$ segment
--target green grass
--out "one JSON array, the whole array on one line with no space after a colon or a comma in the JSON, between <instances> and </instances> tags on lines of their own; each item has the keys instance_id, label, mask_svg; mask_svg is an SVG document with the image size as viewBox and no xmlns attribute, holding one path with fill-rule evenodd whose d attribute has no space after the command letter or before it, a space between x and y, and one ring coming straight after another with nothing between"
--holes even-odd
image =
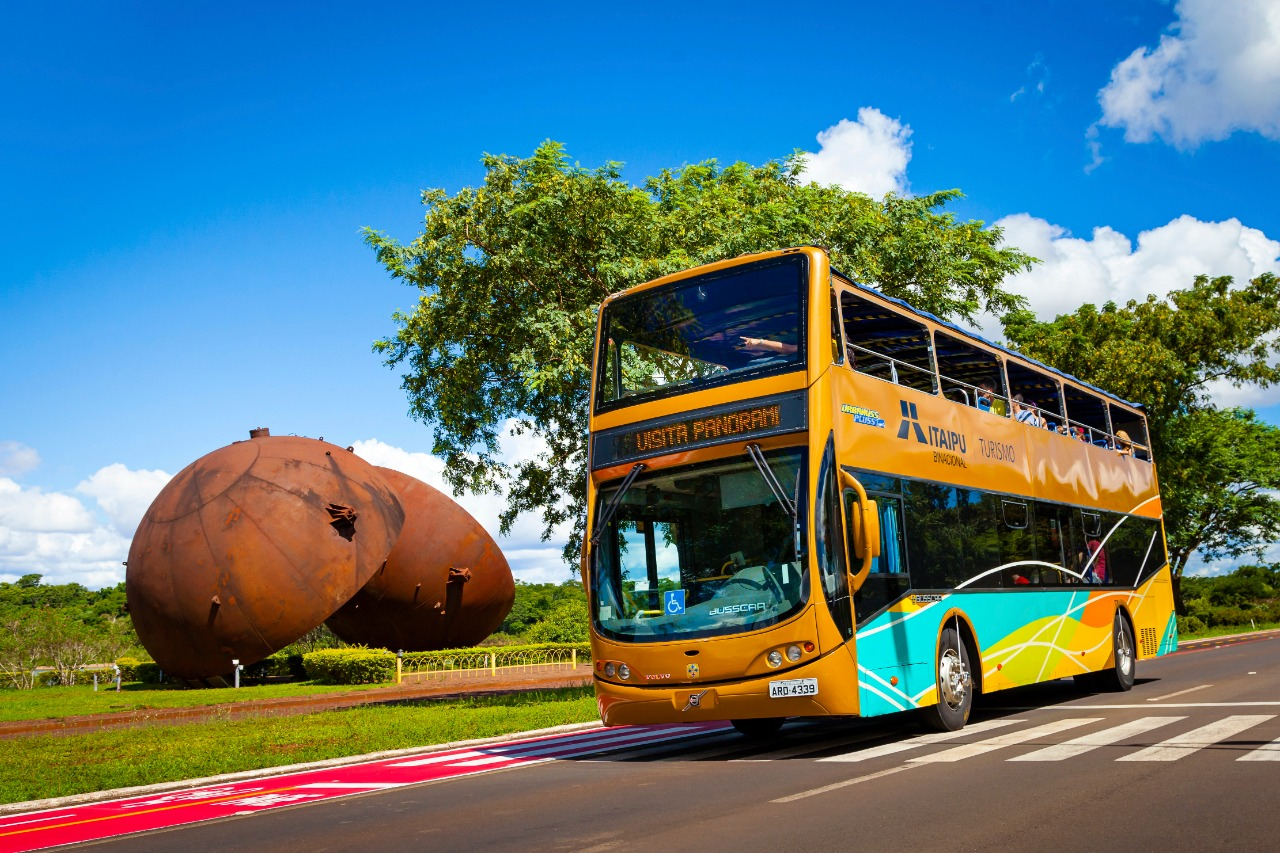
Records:
<instances>
[{"instance_id":1,"label":"green grass","mask_svg":"<svg viewBox=\"0 0 1280 853\"><path fill-rule=\"evenodd\" d=\"M1199 632L1191 633L1179 633L1179 642L1254 632L1255 629L1247 625L1234 625L1232 626L1223 626L1211 627ZM1259 622L1255 630L1260 631L1280 629L1280 622Z\"/></svg>"},{"instance_id":2,"label":"green grass","mask_svg":"<svg viewBox=\"0 0 1280 853\"><path fill-rule=\"evenodd\" d=\"M420 700L295 716L140 728L69 736L43 736L6 740L0 750L0 802L15 802L184 779L496 735L599 719L593 692L587 687L443 701Z\"/></svg>"},{"instance_id":3,"label":"green grass","mask_svg":"<svg viewBox=\"0 0 1280 853\"><path fill-rule=\"evenodd\" d=\"M388 685L338 685L298 682L290 683L215 689L188 689L175 685L148 685L137 683L125 684L120 692L103 686L95 693L91 684L66 687L36 688L32 690L0 690L0 721L55 719L74 716L138 710L216 705L263 699L368 690L385 689Z\"/></svg>"}]
</instances>

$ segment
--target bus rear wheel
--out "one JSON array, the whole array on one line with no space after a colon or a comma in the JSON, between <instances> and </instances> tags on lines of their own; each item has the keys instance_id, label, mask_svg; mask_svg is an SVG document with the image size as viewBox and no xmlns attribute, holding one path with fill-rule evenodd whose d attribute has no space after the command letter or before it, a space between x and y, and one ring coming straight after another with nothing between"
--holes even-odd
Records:
<instances>
[{"instance_id":1,"label":"bus rear wheel","mask_svg":"<svg viewBox=\"0 0 1280 853\"><path fill-rule=\"evenodd\" d=\"M1133 633L1126 618L1117 610L1113 624L1113 667L1099 672L1083 674L1075 677L1075 682L1085 689L1101 692L1127 692L1134 686L1136 673L1136 657Z\"/></svg>"},{"instance_id":2,"label":"bus rear wheel","mask_svg":"<svg viewBox=\"0 0 1280 853\"><path fill-rule=\"evenodd\" d=\"M971 675L969 653L955 628L944 628L940 638L937 661L937 677L938 703L922 710L921 719L925 727L937 731L958 731L967 723L973 703L973 680Z\"/></svg>"},{"instance_id":3,"label":"bus rear wheel","mask_svg":"<svg viewBox=\"0 0 1280 853\"><path fill-rule=\"evenodd\" d=\"M785 718L760 718L756 719L739 719L731 720L732 727L747 738L754 740L763 740L776 737L785 721Z\"/></svg>"}]
</instances>

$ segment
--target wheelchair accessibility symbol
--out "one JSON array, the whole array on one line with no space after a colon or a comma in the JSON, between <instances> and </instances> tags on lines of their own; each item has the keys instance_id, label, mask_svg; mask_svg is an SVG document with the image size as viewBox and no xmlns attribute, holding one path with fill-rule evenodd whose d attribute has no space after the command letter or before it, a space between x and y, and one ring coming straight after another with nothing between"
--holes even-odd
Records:
<instances>
[{"instance_id":1,"label":"wheelchair accessibility symbol","mask_svg":"<svg viewBox=\"0 0 1280 853\"><path fill-rule=\"evenodd\" d=\"M664 610L667 615L683 615L685 612L685 591L682 589L678 590L672 590L664 592L663 603L664 601Z\"/></svg>"}]
</instances>

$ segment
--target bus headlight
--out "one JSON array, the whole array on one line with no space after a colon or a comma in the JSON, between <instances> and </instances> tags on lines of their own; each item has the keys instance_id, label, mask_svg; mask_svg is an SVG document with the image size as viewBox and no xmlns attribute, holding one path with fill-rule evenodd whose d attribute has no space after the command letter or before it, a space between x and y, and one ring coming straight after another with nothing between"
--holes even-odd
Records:
<instances>
[{"instance_id":1,"label":"bus headlight","mask_svg":"<svg viewBox=\"0 0 1280 853\"><path fill-rule=\"evenodd\" d=\"M606 676L611 678L615 676L616 672L616 665L612 662L607 662L604 667L604 672Z\"/></svg>"},{"instance_id":2,"label":"bus headlight","mask_svg":"<svg viewBox=\"0 0 1280 853\"><path fill-rule=\"evenodd\" d=\"M767 662L770 667L777 667L781 665L783 661L782 653L776 649L769 652L767 656Z\"/></svg>"},{"instance_id":3,"label":"bus headlight","mask_svg":"<svg viewBox=\"0 0 1280 853\"><path fill-rule=\"evenodd\" d=\"M793 644L788 647L786 651L786 655L789 661L794 662L800 660L802 653L800 646Z\"/></svg>"},{"instance_id":4,"label":"bus headlight","mask_svg":"<svg viewBox=\"0 0 1280 853\"><path fill-rule=\"evenodd\" d=\"M625 663L618 665L618 674L621 679L625 680L629 679L631 673L629 667Z\"/></svg>"}]
</instances>

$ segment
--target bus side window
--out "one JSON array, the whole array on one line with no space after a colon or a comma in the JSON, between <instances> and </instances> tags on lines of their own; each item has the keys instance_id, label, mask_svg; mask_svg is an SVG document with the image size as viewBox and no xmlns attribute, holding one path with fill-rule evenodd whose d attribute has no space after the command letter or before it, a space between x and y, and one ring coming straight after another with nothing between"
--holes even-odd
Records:
<instances>
[{"instance_id":1,"label":"bus side window","mask_svg":"<svg viewBox=\"0 0 1280 853\"><path fill-rule=\"evenodd\" d=\"M990 496L990 501L999 501L1002 524L999 528L1001 555L1001 564L1010 566L1002 571L1002 585L1006 588L1020 588L1031 584L1033 566L1017 564L1032 560L1034 552L1030 527L1031 515L1028 503Z\"/></svg>"},{"instance_id":2,"label":"bus side window","mask_svg":"<svg viewBox=\"0 0 1280 853\"><path fill-rule=\"evenodd\" d=\"M1110 448L1112 444L1106 404L1096 395L1074 387L1068 384L1065 388L1065 395L1067 423L1071 430L1071 437L1097 446Z\"/></svg>"},{"instance_id":3,"label":"bus side window","mask_svg":"<svg viewBox=\"0 0 1280 853\"><path fill-rule=\"evenodd\" d=\"M834 287L830 294L830 326L832 357L833 364L845 364L845 349L841 329L840 314Z\"/></svg>"},{"instance_id":4,"label":"bus side window","mask_svg":"<svg viewBox=\"0 0 1280 853\"><path fill-rule=\"evenodd\" d=\"M929 393L936 393L931 339L927 328L922 324L847 291L840 293L847 362L852 369L893 383Z\"/></svg>"},{"instance_id":5,"label":"bus side window","mask_svg":"<svg viewBox=\"0 0 1280 853\"><path fill-rule=\"evenodd\" d=\"M1033 407L1042 426L1049 429L1056 430L1063 426L1061 391L1057 380L1040 371L1025 367L1012 360L1006 360L1009 384L1008 391L1011 397L1021 395L1026 407Z\"/></svg>"},{"instance_id":6,"label":"bus side window","mask_svg":"<svg viewBox=\"0 0 1280 853\"><path fill-rule=\"evenodd\" d=\"M873 559L870 572L854 599L857 622L861 624L898 599L910 589L910 579L906 569L903 535L901 500L898 496L869 492L868 496L877 503L881 533L881 555ZM846 518L850 518L857 505L856 492L845 490ZM853 530L848 530L847 535L852 536Z\"/></svg>"},{"instance_id":7,"label":"bus side window","mask_svg":"<svg viewBox=\"0 0 1280 853\"><path fill-rule=\"evenodd\" d=\"M1115 448L1119 453L1130 455L1134 458L1149 462L1151 458L1145 422L1142 416L1111 404L1110 412ZM1125 454L1124 444L1127 437L1130 453Z\"/></svg>"},{"instance_id":8,"label":"bus side window","mask_svg":"<svg viewBox=\"0 0 1280 853\"><path fill-rule=\"evenodd\" d=\"M936 331L934 337L939 377L943 395L955 401L1006 417L1010 411L999 359L995 355L948 334Z\"/></svg>"}]
</instances>

